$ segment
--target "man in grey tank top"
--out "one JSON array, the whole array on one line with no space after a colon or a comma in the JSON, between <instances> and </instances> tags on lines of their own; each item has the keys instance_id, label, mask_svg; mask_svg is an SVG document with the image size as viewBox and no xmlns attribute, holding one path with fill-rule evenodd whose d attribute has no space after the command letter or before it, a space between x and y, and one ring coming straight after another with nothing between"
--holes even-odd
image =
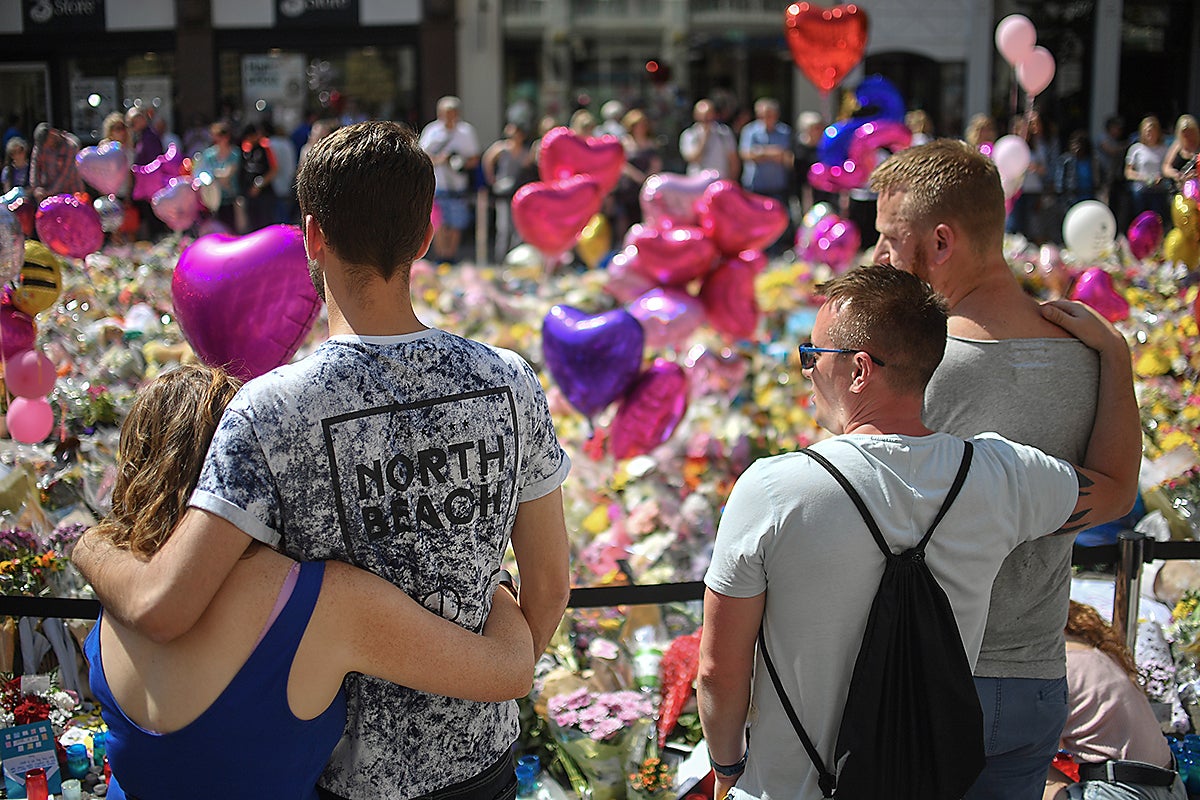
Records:
<instances>
[{"instance_id":1,"label":"man in grey tank top","mask_svg":"<svg viewBox=\"0 0 1200 800\"><path fill-rule=\"evenodd\" d=\"M924 423L931 428L965 438L988 430L1075 463L1084 456L1096 409L1099 355L1044 319L1035 300L1024 293L1003 256L1004 197L995 164L961 141L940 140L904 151L888 160L872 175L870 185L879 195L875 261L914 273L947 298L951 312L946 353L925 394ZM985 718L987 765L966 800L1033 800L1042 796L1045 778L1067 716L1064 639L1073 537L1061 536L1032 541L1017 548L1006 560L993 585L988 621L974 676ZM1112 434L1120 439L1136 476L1142 440L1136 415ZM988 535L986 521L980 520L980 536Z\"/></svg>"}]
</instances>

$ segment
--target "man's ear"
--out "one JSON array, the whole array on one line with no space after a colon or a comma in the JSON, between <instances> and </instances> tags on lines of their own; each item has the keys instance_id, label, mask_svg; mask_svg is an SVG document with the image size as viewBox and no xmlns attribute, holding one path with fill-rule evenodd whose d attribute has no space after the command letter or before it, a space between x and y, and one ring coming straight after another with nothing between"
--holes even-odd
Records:
<instances>
[{"instance_id":1,"label":"man's ear","mask_svg":"<svg viewBox=\"0 0 1200 800\"><path fill-rule=\"evenodd\" d=\"M853 393L861 393L874 377L876 366L866 352L860 351L852 355L854 366L849 390Z\"/></svg>"},{"instance_id":2,"label":"man's ear","mask_svg":"<svg viewBox=\"0 0 1200 800\"><path fill-rule=\"evenodd\" d=\"M956 233L953 227L945 223L940 223L933 229L933 247L930 257L934 264L943 265L952 257L956 244Z\"/></svg>"},{"instance_id":3,"label":"man's ear","mask_svg":"<svg viewBox=\"0 0 1200 800\"><path fill-rule=\"evenodd\" d=\"M422 258L427 254L434 236L435 230L431 220L425 232L422 243L417 253L414 258L414 261Z\"/></svg>"},{"instance_id":4,"label":"man's ear","mask_svg":"<svg viewBox=\"0 0 1200 800\"><path fill-rule=\"evenodd\" d=\"M305 215L303 229L303 238L307 258L311 260L318 260L324 253L326 244L323 232L313 215Z\"/></svg>"}]
</instances>

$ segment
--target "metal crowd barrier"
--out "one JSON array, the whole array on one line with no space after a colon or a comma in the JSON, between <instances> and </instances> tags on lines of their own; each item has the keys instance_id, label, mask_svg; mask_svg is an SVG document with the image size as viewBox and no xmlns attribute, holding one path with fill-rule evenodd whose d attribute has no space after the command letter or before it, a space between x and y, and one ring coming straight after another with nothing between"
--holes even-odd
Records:
<instances>
[{"instance_id":1,"label":"metal crowd barrier","mask_svg":"<svg viewBox=\"0 0 1200 800\"><path fill-rule=\"evenodd\" d=\"M1200 560L1200 541L1156 541L1130 529L1119 533L1117 544L1074 548L1072 563L1076 566L1116 565L1113 624L1132 649L1135 644L1142 569L1144 564L1154 560ZM649 585L626 585L575 588L571 591L569 606L576 609L695 601L703 599L704 585L699 581ZM96 619L101 606L96 600L0 595L0 616L84 619Z\"/></svg>"}]
</instances>

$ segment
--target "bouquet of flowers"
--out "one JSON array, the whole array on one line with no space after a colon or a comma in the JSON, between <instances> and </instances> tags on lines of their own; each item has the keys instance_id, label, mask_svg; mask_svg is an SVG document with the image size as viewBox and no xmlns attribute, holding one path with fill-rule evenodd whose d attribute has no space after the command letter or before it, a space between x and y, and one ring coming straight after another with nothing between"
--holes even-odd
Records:
<instances>
[{"instance_id":1,"label":"bouquet of flowers","mask_svg":"<svg viewBox=\"0 0 1200 800\"><path fill-rule=\"evenodd\" d=\"M592 800L619 800L625 796L626 778L626 757L633 739L635 724L652 716L654 709L649 696L633 691L594 692L584 686L571 692L554 696L548 700L547 709L554 736L559 745L571 758L584 774L590 784Z\"/></svg>"},{"instance_id":2,"label":"bouquet of flowers","mask_svg":"<svg viewBox=\"0 0 1200 800\"><path fill-rule=\"evenodd\" d=\"M79 700L74 694L60 689L46 676L32 676L36 679L32 681L27 678L23 681L21 676L6 678L0 686L0 728L4 728L46 720L50 722L56 734L60 733L72 717L73 712L79 704Z\"/></svg>"}]
</instances>

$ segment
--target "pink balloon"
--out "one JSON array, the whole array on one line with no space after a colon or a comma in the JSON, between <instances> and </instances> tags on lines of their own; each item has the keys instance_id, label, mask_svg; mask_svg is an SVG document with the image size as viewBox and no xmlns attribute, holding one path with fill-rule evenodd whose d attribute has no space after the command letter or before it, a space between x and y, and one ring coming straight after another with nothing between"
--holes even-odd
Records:
<instances>
[{"instance_id":1,"label":"pink balloon","mask_svg":"<svg viewBox=\"0 0 1200 800\"><path fill-rule=\"evenodd\" d=\"M668 441L685 414L688 403L688 377L679 365L658 357L650 367L639 376L621 400L611 425L609 442L612 455L617 459L624 459L648 452Z\"/></svg>"},{"instance_id":2,"label":"pink balloon","mask_svg":"<svg viewBox=\"0 0 1200 800\"><path fill-rule=\"evenodd\" d=\"M733 256L744 250L763 250L776 241L788 227L789 217L787 206L777 200L745 191L739 184L724 179L710 185L705 191L700 201L701 227L723 254Z\"/></svg>"},{"instance_id":3,"label":"pink balloon","mask_svg":"<svg viewBox=\"0 0 1200 800\"><path fill-rule=\"evenodd\" d=\"M997 140L993 145L992 157L1000 176L1003 190L1006 198L1015 197L1021 187L1025 173L1031 161L1031 154L1027 143L1020 137L1013 135L1006 135Z\"/></svg>"},{"instance_id":4,"label":"pink balloon","mask_svg":"<svg viewBox=\"0 0 1200 800\"><path fill-rule=\"evenodd\" d=\"M132 195L134 200L141 200L150 201L157 192L166 187L170 179L179 176L181 172L182 158L175 146L170 145L167 152L145 165L135 165L131 168L134 175L134 182Z\"/></svg>"},{"instance_id":5,"label":"pink balloon","mask_svg":"<svg viewBox=\"0 0 1200 800\"><path fill-rule=\"evenodd\" d=\"M690 349L684 359L684 364L688 369L692 378L693 396L698 397L715 393L732 400L740 391L747 372L747 360L727 347L716 353L700 343Z\"/></svg>"},{"instance_id":6,"label":"pink balloon","mask_svg":"<svg viewBox=\"0 0 1200 800\"><path fill-rule=\"evenodd\" d=\"M1016 65L1017 80L1029 95L1036 96L1048 87L1054 77L1056 69L1055 58L1045 47L1038 46Z\"/></svg>"},{"instance_id":7,"label":"pink balloon","mask_svg":"<svg viewBox=\"0 0 1200 800\"><path fill-rule=\"evenodd\" d=\"M1154 211L1145 211L1138 215L1132 222L1127 233L1131 253L1139 260L1145 259L1156 251L1162 243L1164 235L1164 228L1162 218Z\"/></svg>"},{"instance_id":8,"label":"pink balloon","mask_svg":"<svg viewBox=\"0 0 1200 800\"><path fill-rule=\"evenodd\" d=\"M551 183L536 182L527 184L518 189L512 200L512 215L514 224L524 240L538 249L546 258L556 258L571 248L586 225L599 210L606 192L594 178L582 175Z\"/></svg>"},{"instance_id":9,"label":"pink balloon","mask_svg":"<svg viewBox=\"0 0 1200 800\"><path fill-rule=\"evenodd\" d=\"M36 444L45 440L54 428L54 415L52 407L44 397L36 398L16 397L10 402L6 416L6 420L10 435L14 440L28 444Z\"/></svg>"},{"instance_id":10,"label":"pink balloon","mask_svg":"<svg viewBox=\"0 0 1200 800\"><path fill-rule=\"evenodd\" d=\"M33 348L36 338L36 325L33 318L17 309L6 292L0 304L0 352L6 360L14 358L18 355Z\"/></svg>"},{"instance_id":11,"label":"pink balloon","mask_svg":"<svg viewBox=\"0 0 1200 800\"><path fill-rule=\"evenodd\" d=\"M106 142L96 146L82 148L76 155L75 160L78 175L101 195L114 195L121 191L130 175L130 166L126 153L118 142Z\"/></svg>"},{"instance_id":12,"label":"pink balloon","mask_svg":"<svg viewBox=\"0 0 1200 800\"><path fill-rule=\"evenodd\" d=\"M897 152L910 146L912 141L912 132L903 121L887 120L877 120L863 124L854 131L848 153L850 161L857 165L856 173L862 176L864 185L877 165L877 151L881 149Z\"/></svg>"},{"instance_id":13,"label":"pink balloon","mask_svg":"<svg viewBox=\"0 0 1200 800\"><path fill-rule=\"evenodd\" d=\"M714 170L705 170L693 176L688 176L671 173L660 173L648 176L642 187L639 198L644 224L662 227L680 226L698 226L700 222L698 203L707 187L720 178L720 173Z\"/></svg>"},{"instance_id":14,"label":"pink balloon","mask_svg":"<svg viewBox=\"0 0 1200 800\"><path fill-rule=\"evenodd\" d=\"M32 350L27 350L6 359L4 373L5 386L14 396L30 398L45 397L54 389L57 377L57 373L54 364L42 353Z\"/></svg>"},{"instance_id":15,"label":"pink balloon","mask_svg":"<svg viewBox=\"0 0 1200 800\"><path fill-rule=\"evenodd\" d=\"M645 276L636 263L641 256L635 248L616 253L608 264L608 280L605 286L606 291L623 303L630 303L659 284L653 279Z\"/></svg>"},{"instance_id":16,"label":"pink balloon","mask_svg":"<svg viewBox=\"0 0 1200 800\"><path fill-rule=\"evenodd\" d=\"M1186 198L1193 200L1200 200L1200 181L1195 178L1191 178L1184 181L1180 193Z\"/></svg>"},{"instance_id":17,"label":"pink balloon","mask_svg":"<svg viewBox=\"0 0 1200 800\"><path fill-rule=\"evenodd\" d=\"M542 138L538 155L539 176L546 182L562 180L578 175L590 176L601 186L605 196L615 187L620 178L626 159L623 145L617 137L609 135L598 137L581 137L565 127L558 127L551 130Z\"/></svg>"},{"instance_id":18,"label":"pink balloon","mask_svg":"<svg viewBox=\"0 0 1200 800\"><path fill-rule=\"evenodd\" d=\"M1096 310L1109 321L1114 323L1128 318L1130 310L1129 302L1116 290L1110 274L1100 267L1091 267L1080 275L1071 291L1070 298L1082 302Z\"/></svg>"},{"instance_id":19,"label":"pink balloon","mask_svg":"<svg viewBox=\"0 0 1200 800\"><path fill-rule=\"evenodd\" d=\"M1013 14L1002 19L995 29L995 41L997 48L1008 63L1016 67L1035 47L1037 36L1036 30L1033 24L1027 17L1017 14Z\"/></svg>"},{"instance_id":20,"label":"pink balloon","mask_svg":"<svg viewBox=\"0 0 1200 800\"><path fill-rule=\"evenodd\" d=\"M201 237L186 248L179 257L172 283L175 312L181 328L200 359L211 366L222 366L241 379L253 378L289 361L306 338L316 318L321 302L311 282L301 231L295 226L273 225L242 237L214 234Z\"/></svg>"},{"instance_id":21,"label":"pink balloon","mask_svg":"<svg viewBox=\"0 0 1200 800\"><path fill-rule=\"evenodd\" d=\"M704 304L684 290L670 288L653 288L629 304L628 311L641 323L645 336L645 346L655 350L667 347L680 348L705 319Z\"/></svg>"},{"instance_id":22,"label":"pink balloon","mask_svg":"<svg viewBox=\"0 0 1200 800\"><path fill-rule=\"evenodd\" d=\"M815 189L826 192L836 193L860 187L866 184L869 177L869 173L861 171L856 163L848 161L840 165L828 165L821 162L816 162L810 167L808 178L810 185Z\"/></svg>"},{"instance_id":23,"label":"pink balloon","mask_svg":"<svg viewBox=\"0 0 1200 800\"><path fill-rule=\"evenodd\" d=\"M834 214L829 214L821 219L814 228L811 242L803 257L810 262L827 264L835 273L841 273L852 265L861 248L861 235L855 223L841 218Z\"/></svg>"},{"instance_id":24,"label":"pink balloon","mask_svg":"<svg viewBox=\"0 0 1200 800\"><path fill-rule=\"evenodd\" d=\"M755 292L755 267L738 257L727 259L705 279L700 294L709 323L724 337L732 340L749 339L753 337L758 325L760 315Z\"/></svg>"},{"instance_id":25,"label":"pink balloon","mask_svg":"<svg viewBox=\"0 0 1200 800\"><path fill-rule=\"evenodd\" d=\"M82 258L100 249L104 242L104 233L99 216L91 204L83 202L68 193L45 198L39 206L36 217L36 227L40 240L54 252L76 258Z\"/></svg>"},{"instance_id":26,"label":"pink balloon","mask_svg":"<svg viewBox=\"0 0 1200 800\"><path fill-rule=\"evenodd\" d=\"M173 178L168 181L167 186L155 193L151 201L153 212L172 230L178 232L190 228L199 216L201 209L199 197L189 181L185 178Z\"/></svg>"},{"instance_id":27,"label":"pink balloon","mask_svg":"<svg viewBox=\"0 0 1200 800\"><path fill-rule=\"evenodd\" d=\"M644 276L664 285L682 286L709 273L714 266L718 253L715 245L701 228L686 226L662 228L637 224L631 227L625 238L625 250L632 248L637 251L637 258L629 264Z\"/></svg>"}]
</instances>

